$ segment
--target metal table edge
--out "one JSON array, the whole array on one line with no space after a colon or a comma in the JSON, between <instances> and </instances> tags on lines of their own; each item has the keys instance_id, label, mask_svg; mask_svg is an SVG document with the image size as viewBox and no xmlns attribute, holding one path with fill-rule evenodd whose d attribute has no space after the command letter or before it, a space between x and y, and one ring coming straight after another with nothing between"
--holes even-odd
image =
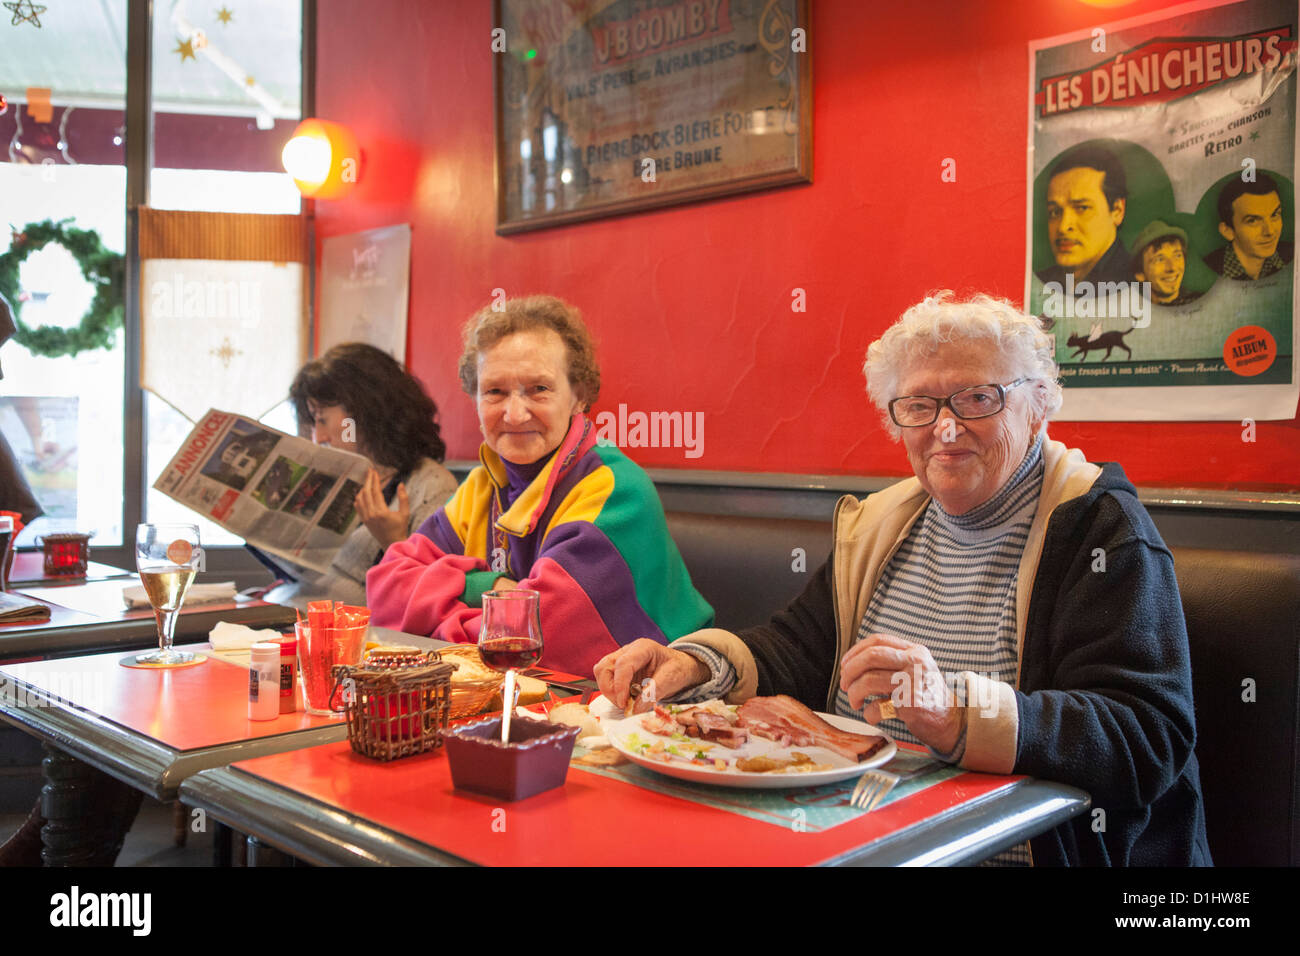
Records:
<instances>
[{"instance_id":1,"label":"metal table edge","mask_svg":"<svg viewBox=\"0 0 1300 956\"><path fill-rule=\"evenodd\" d=\"M19 658L34 654L44 657L77 656L90 653L112 653L157 645L156 622L151 616L110 621L71 623L27 631L18 629L11 633L0 632L0 658ZM178 621L177 644L202 643L216 623L233 617L237 622L250 626L277 627L291 625L294 619L292 609L267 604L214 610L196 609Z\"/></svg>"},{"instance_id":2,"label":"metal table edge","mask_svg":"<svg viewBox=\"0 0 1300 956\"><path fill-rule=\"evenodd\" d=\"M9 706L0 706L0 719L27 732L128 785L162 799L169 798L161 783L177 752L156 741L83 711L72 712L57 706Z\"/></svg>"},{"instance_id":3,"label":"metal table edge","mask_svg":"<svg viewBox=\"0 0 1300 956\"><path fill-rule=\"evenodd\" d=\"M201 771L182 782L180 796L185 805L206 811L228 826L309 863L322 866L368 865L373 866L469 866L473 863L329 805L310 796L278 785L232 766ZM277 822L274 832L267 828L263 821L269 817Z\"/></svg>"},{"instance_id":4,"label":"metal table edge","mask_svg":"<svg viewBox=\"0 0 1300 956\"><path fill-rule=\"evenodd\" d=\"M335 742L346 738L346 726L342 722L190 750L179 750L63 701L51 706L20 706L0 701L0 719L35 735L59 749L126 784L162 800L174 800L181 782L194 772L249 758ZM47 695L34 694L29 697L49 699Z\"/></svg>"},{"instance_id":5,"label":"metal table edge","mask_svg":"<svg viewBox=\"0 0 1300 956\"><path fill-rule=\"evenodd\" d=\"M1065 784L1031 778L1025 778L954 809L878 840L869 845L822 861L821 866L969 866L987 859L1086 811L1091 806L1091 798L1085 791ZM1013 816L1018 817L1008 829L1007 820Z\"/></svg>"}]
</instances>

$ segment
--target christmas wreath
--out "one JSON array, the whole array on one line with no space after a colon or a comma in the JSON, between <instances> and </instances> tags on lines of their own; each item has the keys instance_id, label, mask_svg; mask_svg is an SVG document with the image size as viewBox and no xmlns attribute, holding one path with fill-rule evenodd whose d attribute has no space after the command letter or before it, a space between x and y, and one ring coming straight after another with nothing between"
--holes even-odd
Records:
<instances>
[{"instance_id":1,"label":"christmas wreath","mask_svg":"<svg viewBox=\"0 0 1300 956\"><path fill-rule=\"evenodd\" d=\"M125 274L124 257L105 248L96 231L75 229L65 224L72 220L47 221L29 224L23 230L13 233L10 249L0 257L0 292L12 305L16 330L14 340L35 354L53 357L113 346L116 330L122 326ZM93 301L77 327L68 329L51 326L31 328L22 322L19 280L19 266L32 253L52 242L63 246L76 260L85 278L95 289Z\"/></svg>"}]
</instances>

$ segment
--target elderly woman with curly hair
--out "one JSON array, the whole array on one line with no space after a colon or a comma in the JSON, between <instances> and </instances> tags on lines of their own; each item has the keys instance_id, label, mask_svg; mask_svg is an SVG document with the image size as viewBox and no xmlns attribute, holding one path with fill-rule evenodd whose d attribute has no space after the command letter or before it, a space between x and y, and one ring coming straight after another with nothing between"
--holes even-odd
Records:
<instances>
[{"instance_id":1,"label":"elderly woman with curly hair","mask_svg":"<svg viewBox=\"0 0 1300 956\"><path fill-rule=\"evenodd\" d=\"M585 414L599 394L600 374L591 337L576 310L556 298L535 295L481 310L466 323L459 373L463 390L476 401L483 439L480 462L449 502L406 541L392 547L366 579L374 623L456 642L477 641L484 591L520 588L539 591L546 666L588 676L598 658L640 637L657 646L712 623L712 609L696 591L669 533L657 492L647 475L616 447L597 444L597 429Z\"/></svg>"},{"instance_id":2,"label":"elderly woman with curly hair","mask_svg":"<svg viewBox=\"0 0 1300 956\"><path fill-rule=\"evenodd\" d=\"M789 694L810 707L866 720L969 770L1032 775L1080 786L1107 815L1104 828L1082 816L994 859L1005 864L1209 865L1197 765L1188 642L1171 555L1118 464L1097 465L1046 435L1046 422L1062 404L1051 340L1033 319L1004 302L981 295L962 303L944 293L912 307L869 348L864 369L870 395L892 437L902 440L915 476L861 500L847 496L835 507L833 551L802 595L768 624L735 634L714 628L686 636L670 649L639 641L604 659L595 668L603 693L622 705L633 683L653 678L659 697L680 700Z\"/></svg>"},{"instance_id":3,"label":"elderly woman with curly hair","mask_svg":"<svg viewBox=\"0 0 1300 956\"><path fill-rule=\"evenodd\" d=\"M373 464L354 500L361 521L344 539L327 572L288 567L295 583L268 592L267 599L304 608L309 600L334 599L361 605L366 604L365 575L389 547L405 539L450 498L458 482L441 463L446 452L437 421L437 408L420 383L386 352L365 343L346 343L335 346L300 369L289 391L300 423L316 443L364 455ZM284 562L268 559L277 566Z\"/></svg>"}]
</instances>

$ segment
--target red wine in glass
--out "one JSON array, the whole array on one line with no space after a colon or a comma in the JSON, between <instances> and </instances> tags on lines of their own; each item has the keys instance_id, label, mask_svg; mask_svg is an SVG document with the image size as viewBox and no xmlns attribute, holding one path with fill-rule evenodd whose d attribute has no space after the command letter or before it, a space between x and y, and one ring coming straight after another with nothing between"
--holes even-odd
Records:
<instances>
[{"instance_id":1,"label":"red wine in glass","mask_svg":"<svg viewBox=\"0 0 1300 956\"><path fill-rule=\"evenodd\" d=\"M495 637L479 642L479 650L484 663L495 670L503 672L511 669L522 670L535 664L540 658L543 648L541 643L525 637Z\"/></svg>"},{"instance_id":2,"label":"red wine in glass","mask_svg":"<svg viewBox=\"0 0 1300 956\"><path fill-rule=\"evenodd\" d=\"M485 592L482 597L483 611L478 643L481 658L493 669L505 672L501 737L503 743L510 742L510 726L517 696L517 671L536 663L542 655L543 641L540 620L540 594L536 591L515 588L510 590Z\"/></svg>"}]
</instances>

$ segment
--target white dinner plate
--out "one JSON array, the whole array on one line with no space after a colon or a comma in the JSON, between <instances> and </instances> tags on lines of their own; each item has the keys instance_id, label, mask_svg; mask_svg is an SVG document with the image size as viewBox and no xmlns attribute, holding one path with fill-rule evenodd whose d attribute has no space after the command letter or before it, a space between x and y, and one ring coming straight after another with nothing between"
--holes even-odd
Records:
<instances>
[{"instance_id":1,"label":"white dinner plate","mask_svg":"<svg viewBox=\"0 0 1300 956\"><path fill-rule=\"evenodd\" d=\"M725 771L677 760L666 762L639 754L626 744L627 737L636 732L645 741L666 740L645 730L641 725L642 715L627 717L606 698L600 696L590 701L589 712L598 717L609 743L631 761L650 770L672 777L717 786L752 789L777 789L818 786L856 777L868 769L880 766L893 759L897 751L897 744L883 731L861 721L823 713L817 715L838 729L859 734L885 737L887 743L875 754L860 763L820 747L782 747L772 740L755 736L735 750L715 744L709 752L731 761L741 757L768 756L787 759L794 750L806 754L817 764L829 764L832 769L798 773L756 773L737 770L731 765Z\"/></svg>"}]
</instances>

